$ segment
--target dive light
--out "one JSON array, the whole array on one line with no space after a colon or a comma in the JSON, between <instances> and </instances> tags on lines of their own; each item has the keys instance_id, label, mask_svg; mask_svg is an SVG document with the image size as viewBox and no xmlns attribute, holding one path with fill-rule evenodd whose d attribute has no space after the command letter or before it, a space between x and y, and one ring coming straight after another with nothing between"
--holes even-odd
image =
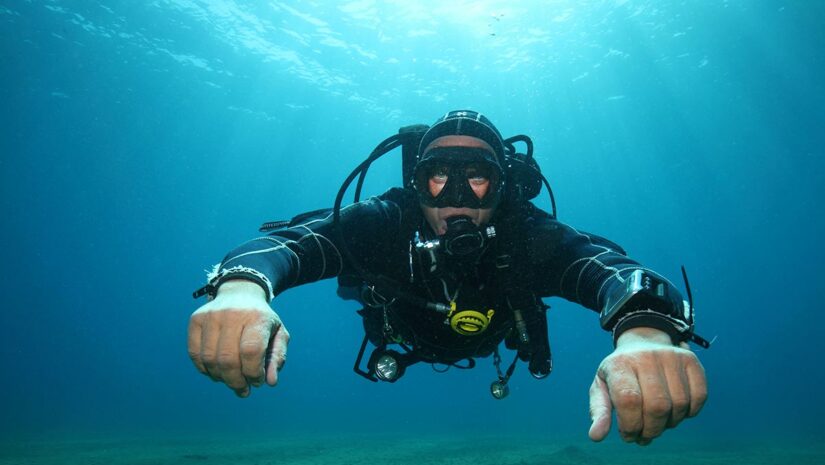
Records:
<instances>
[{"instance_id":1,"label":"dive light","mask_svg":"<svg viewBox=\"0 0 825 465\"><path fill-rule=\"evenodd\" d=\"M372 354L368 363L368 370L372 373L380 380L388 382L394 382L401 378L405 372L406 366L400 353L394 350L390 350L377 348Z\"/></svg>"},{"instance_id":2,"label":"dive light","mask_svg":"<svg viewBox=\"0 0 825 465\"><path fill-rule=\"evenodd\" d=\"M503 399L509 395L509 387L506 380L500 379L491 383L490 390L492 395L495 399L499 400Z\"/></svg>"}]
</instances>

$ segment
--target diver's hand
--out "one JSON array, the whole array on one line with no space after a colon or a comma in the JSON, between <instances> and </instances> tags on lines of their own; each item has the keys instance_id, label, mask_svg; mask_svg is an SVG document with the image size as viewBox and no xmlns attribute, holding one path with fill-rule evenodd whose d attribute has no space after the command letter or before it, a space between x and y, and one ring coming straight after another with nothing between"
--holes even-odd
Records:
<instances>
[{"instance_id":1,"label":"diver's hand","mask_svg":"<svg viewBox=\"0 0 825 465\"><path fill-rule=\"evenodd\" d=\"M258 284L245 280L230 280L220 285L215 298L195 311L190 318L188 333L188 349L190 357L198 370L215 381L222 381L240 397L248 397L252 386L260 386L265 382L272 387L277 384L279 371L285 362L289 335L278 316L268 305L264 291Z\"/></svg>"},{"instance_id":2,"label":"diver's hand","mask_svg":"<svg viewBox=\"0 0 825 465\"><path fill-rule=\"evenodd\" d=\"M590 410L592 423L588 436L594 441L600 441L607 436L611 425L611 409L615 408L619 431L624 441L645 445L649 444L667 428L675 428L685 417L692 417L698 414L707 398L707 385L704 370L698 359L684 342L680 347L673 346L669 336L660 330L649 328L634 328L623 333L618 340L616 350L601 363L590 389Z\"/></svg>"}]
</instances>

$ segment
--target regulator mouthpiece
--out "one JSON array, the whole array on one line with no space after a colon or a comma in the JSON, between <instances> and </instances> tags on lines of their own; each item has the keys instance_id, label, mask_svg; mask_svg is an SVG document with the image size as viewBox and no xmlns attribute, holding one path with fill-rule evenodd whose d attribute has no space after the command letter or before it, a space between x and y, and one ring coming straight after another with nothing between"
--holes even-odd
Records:
<instances>
[{"instance_id":1,"label":"regulator mouthpiece","mask_svg":"<svg viewBox=\"0 0 825 465\"><path fill-rule=\"evenodd\" d=\"M444 251L449 255L461 257L473 254L483 249L489 239L495 237L495 228L492 226L482 227L476 226L468 216L457 216L447 219L447 229L440 241L443 245Z\"/></svg>"}]
</instances>

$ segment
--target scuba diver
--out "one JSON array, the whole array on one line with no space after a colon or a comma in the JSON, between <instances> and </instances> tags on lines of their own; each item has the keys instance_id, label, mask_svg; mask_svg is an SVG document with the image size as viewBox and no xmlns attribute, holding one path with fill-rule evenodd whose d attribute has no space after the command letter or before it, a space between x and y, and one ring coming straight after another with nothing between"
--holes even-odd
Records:
<instances>
[{"instance_id":1,"label":"scuba diver","mask_svg":"<svg viewBox=\"0 0 825 465\"><path fill-rule=\"evenodd\" d=\"M496 400L508 396L510 377L520 360L534 377L541 380L553 370L544 298L558 296L597 312L601 327L612 334L615 350L600 363L590 389L591 439L598 442L608 435L614 410L622 439L645 446L668 429L699 413L708 395L704 370L687 342L707 348L710 344L694 332L694 311L684 267L688 302L672 282L628 257L620 246L602 237L577 230L557 220L552 191L533 156L533 142L524 134L504 139L489 119L473 110L451 111L431 125L409 125L381 143L348 177L338 193L333 208L306 213L290 220L266 223L260 229L267 234L238 246L209 274L207 285L195 292L195 297L208 296L210 300L191 315L188 334L188 353L199 372L224 383L240 397L248 397L253 386L275 385L285 362L289 333L269 303L287 288L337 276L340 297L358 300L365 333L353 369L369 381L396 382L412 367L430 364L434 369L473 368L479 360L491 357L495 376L489 391ZM403 185L363 201L358 198L371 163L400 146L402 150ZM547 189L553 210L545 212L532 203L544 185ZM357 177L354 202L342 207L343 197ZM512 351L512 362L503 362L504 350Z\"/></svg>"}]
</instances>

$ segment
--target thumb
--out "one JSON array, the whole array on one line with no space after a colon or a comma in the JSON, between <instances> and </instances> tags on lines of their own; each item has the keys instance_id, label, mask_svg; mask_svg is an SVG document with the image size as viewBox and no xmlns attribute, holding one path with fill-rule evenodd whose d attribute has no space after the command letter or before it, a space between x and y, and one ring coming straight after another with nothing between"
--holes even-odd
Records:
<instances>
[{"instance_id":1,"label":"thumb","mask_svg":"<svg viewBox=\"0 0 825 465\"><path fill-rule=\"evenodd\" d=\"M268 385L275 386L278 382L278 375L286 361L287 348L290 337L289 333L281 323L274 331L270 343L266 361L266 381Z\"/></svg>"},{"instance_id":2,"label":"thumb","mask_svg":"<svg viewBox=\"0 0 825 465\"><path fill-rule=\"evenodd\" d=\"M589 391L590 401L590 413L592 423L589 432L590 439L596 442L603 440L607 435L610 429L612 412L611 411L611 404L607 387L605 382L601 377L599 373L597 373L591 386Z\"/></svg>"}]
</instances>

